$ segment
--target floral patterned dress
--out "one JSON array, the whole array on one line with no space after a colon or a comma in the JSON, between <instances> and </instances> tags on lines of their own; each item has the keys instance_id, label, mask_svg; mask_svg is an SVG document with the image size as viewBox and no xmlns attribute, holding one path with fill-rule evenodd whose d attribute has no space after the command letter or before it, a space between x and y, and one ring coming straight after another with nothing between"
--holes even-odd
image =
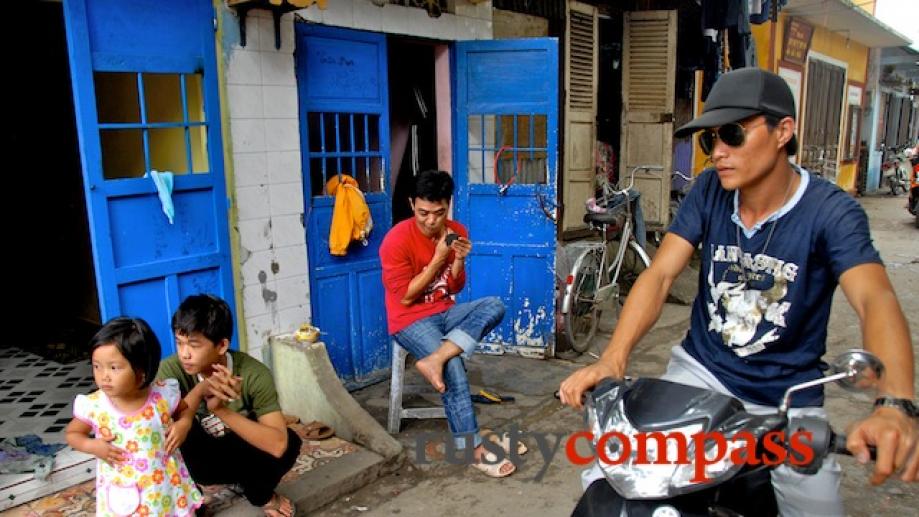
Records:
<instances>
[{"instance_id":1,"label":"floral patterned dress","mask_svg":"<svg viewBox=\"0 0 919 517\"><path fill-rule=\"evenodd\" d=\"M181 400L179 385L174 378L151 383L148 399L140 409L130 414L120 412L102 391L77 396L74 403L74 417L92 426L96 437L114 437L113 445L129 453L130 459L122 464L112 464L97 459L96 489L97 516L166 516L184 517L193 514L203 501L201 494L192 480L178 449L168 456L165 452L165 433L172 421L172 415Z\"/></svg>"}]
</instances>

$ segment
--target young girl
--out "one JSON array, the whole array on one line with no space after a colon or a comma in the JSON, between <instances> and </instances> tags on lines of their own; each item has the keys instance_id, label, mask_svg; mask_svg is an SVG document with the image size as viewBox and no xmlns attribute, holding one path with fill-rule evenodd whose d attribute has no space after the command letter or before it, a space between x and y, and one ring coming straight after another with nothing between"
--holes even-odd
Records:
<instances>
[{"instance_id":1,"label":"young girl","mask_svg":"<svg viewBox=\"0 0 919 517\"><path fill-rule=\"evenodd\" d=\"M154 381L161 355L160 343L147 323L141 319L117 318L105 324L91 340L93 377L99 390L87 395L77 395L74 404L74 418L66 428L66 440L73 449L97 456L96 496L98 516L154 515L183 517L193 515L202 502L202 496L191 479L177 446L185 440L195 412L182 401L177 380Z\"/></svg>"}]
</instances>

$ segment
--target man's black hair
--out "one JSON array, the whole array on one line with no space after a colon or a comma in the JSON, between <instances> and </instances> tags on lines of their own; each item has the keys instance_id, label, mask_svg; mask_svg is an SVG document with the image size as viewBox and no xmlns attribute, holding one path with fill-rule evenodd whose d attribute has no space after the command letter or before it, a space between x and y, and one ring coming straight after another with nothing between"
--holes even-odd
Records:
<instances>
[{"instance_id":1,"label":"man's black hair","mask_svg":"<svg viewBox=\"0 0 919 517\"><path fill-rule=\"evenodd\" d=\"M415 179L414 193L413 198L418 198L432 202L449 201L452 197L454 189L454 182L451 176L446 171L432 170L427 170L420 173Z\"/></svg>"},{"instance_id":2,"label":"man's black hair","mask_svg":"<svg viewBox=\"0 0 919 517\"><path fill-rule=\"evenodd\" d=\"M140 387L145 389L154 380L159 366L161 354L161 344L148 323L139 318L119 317L108 321L90 340L91 353L101 346L114 345L127 360L136 376L142 376L143 381Z\"/></svg>"},{"instance_id":3,"label":"man's black hair","mask_svg":"<svg viewBox=\"0 0 919 517\"><path fill-rule=\"evenodd\" d=\"M188 336L196 332L202 334L216 345L223 339L229 340L232 338L234 322L229 306L225 301L218 297L208 294L190 295L182 302L172 318L172 329L175 334Z\"/></svg>"},{"instance_id":4,"label":"man's black hair","mask_svg":"<svg viewBox=\"0 0 919 517\"><path fill-rule=\"evenodd\" d=\"M783 118L776 115L763 113L763 117L770 132L775 129ZM796 154L798 145L796 135L792 135L794 136L784 145L787 155L792 156Z\"/></svg>"}]
</instances>

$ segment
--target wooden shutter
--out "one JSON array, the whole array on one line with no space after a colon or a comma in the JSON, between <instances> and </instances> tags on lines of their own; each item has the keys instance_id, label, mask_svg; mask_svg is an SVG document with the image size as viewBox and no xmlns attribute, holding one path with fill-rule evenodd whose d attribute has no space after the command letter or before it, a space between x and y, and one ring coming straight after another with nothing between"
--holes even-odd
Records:
<instances>
[{"instance_id":1,"label":"wooden shutter","mask_svg":"<svg viewBox=\"0 0 919 517\"><path fill-rule=\"evenodd\" d=\"M622 126L620 148L620 178L626 178L633 168L639 165L657 165L664 169L659 171L641 171L635 175L635 185L642 194L641 203L644 217L650 228L660 228L669 225L670 178L672 163L672 148L676 49L677 11L663 11L625 12L623 40Z\"/></svg>"},{"instance_id":2,"label":"wooden shutter","mask_svg":"<svg viewBox=\"0 0 919 517\"><path fill-rule=\"evenodd\" d=\"M562 231L584 228L585 201L593 195L594 180L596 133L596 90L598 71L598 38L597 7L571 0L569 4L567 23L567 36L565 78L566 88L565 121L565 150L563 172L563 206Z\"/></svg>"}]
</instances>

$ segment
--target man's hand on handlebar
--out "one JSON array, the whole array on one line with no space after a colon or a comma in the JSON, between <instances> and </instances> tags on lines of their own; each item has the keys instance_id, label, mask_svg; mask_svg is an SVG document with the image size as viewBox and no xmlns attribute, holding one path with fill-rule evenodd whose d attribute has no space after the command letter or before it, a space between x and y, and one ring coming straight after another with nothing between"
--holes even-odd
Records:
<instances>
[{"instance_id":1,"label":"man's hand on handlebar","mask_svg":"<svg viewBox=\"0 0 919 517\"><path fill-rule=\"evenodd\" d=\"M608 377L621 378L624 374L623 368L616 368L607 364L601 360L594 364L577 370L561 383L559 391L559 397L562 403L571 406L572 408L580 410L583 406L582 402L584 393L594 387L603 379Z\"/></svg>"},{"instance_id":2,"label":"man's hand on handlebar","mask_svg":"<svg viewBox=\"0 0 919 517\"><path fill-rule=\"evenodd\" d=\"M875 485L882 483L891 475L900 472L900 479L907 482L916 482L919 478L919 427L914 419L910 418L898 409L892 408L878 408L868 417L854 424L848 434L846 448L862 463L868 463L868 444L875 444L877 451L874 472L869 482Z\"/></svg>"}]
</instances>

